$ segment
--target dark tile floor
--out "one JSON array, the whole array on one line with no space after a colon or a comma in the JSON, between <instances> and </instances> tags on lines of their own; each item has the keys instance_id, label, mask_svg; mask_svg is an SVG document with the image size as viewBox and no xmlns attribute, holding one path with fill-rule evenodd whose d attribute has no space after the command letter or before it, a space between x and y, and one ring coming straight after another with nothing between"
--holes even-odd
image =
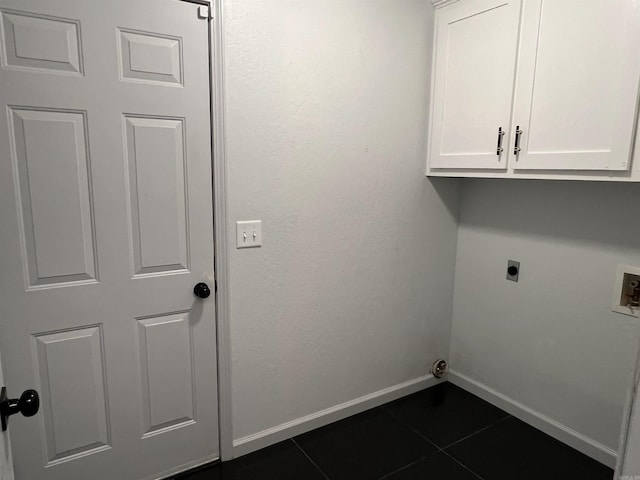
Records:
<instances>
[{"instance_id":1,"label":"dark tile floor","mask_svg":"<svg viewBox=\"0 0 640 480\"><path fill-rule=\"evenodd\" d=\"M612 480L612 470L513 417L475 396L449 383L443 383L436 386L363 413L326 426L234 460L181 475L176 480L407 480L415 479L428 480L548 480L576 478L582 480Z\"/></svg>"}]
</instances>

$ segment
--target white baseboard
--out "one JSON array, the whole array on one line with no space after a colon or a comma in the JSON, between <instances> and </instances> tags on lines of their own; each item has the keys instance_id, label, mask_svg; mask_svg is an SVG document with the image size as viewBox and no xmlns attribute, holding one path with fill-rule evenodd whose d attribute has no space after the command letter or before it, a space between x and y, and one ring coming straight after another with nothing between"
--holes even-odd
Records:
<instances>
[{"instance_id":1,"label":"white baseboard","mask_svg":"<svg viewBox=\"0 0 640 480\"><path fill-rule=\"evenodd\" d=\"M241 456L290 438L378 406L416 392L442 382L429 374L343 403L329 408L265 430L233 441L233 454L234 458Z\"/></svg>"},{"instance_id":2,"label":"white baseboard","mask_svg":"<svg viewBox=\"0 0 640 480\"><path fill-rule=\"evenodd\" d=\"M502 409L512 415L590 457L610 467L615 468L617 457L617 452L602 444L535 410L483 384L455 371L449 371L448 380L452 383Z\"/></svg>"}]
</instances>

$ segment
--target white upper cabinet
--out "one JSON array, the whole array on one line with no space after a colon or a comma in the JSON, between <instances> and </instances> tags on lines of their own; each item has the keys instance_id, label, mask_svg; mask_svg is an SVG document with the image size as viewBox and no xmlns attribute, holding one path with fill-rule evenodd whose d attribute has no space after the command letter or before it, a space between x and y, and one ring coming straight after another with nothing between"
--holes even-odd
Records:
<instances>
[{"instance_id":1,"label":"white upper cabinet","mask_svg":"<svg viewBox=\"0 0 640 480\"><path fill-rule=\"evenodd\" d=\"M521 128L520 149L513 167L519 169L570 170L629 170L637 98L639 73L637 28L635 24L634 2L622 0L528 0L523 3L522 30L514 109L514 124Z\"/></svg>"},{"instance_id":2,"label":"white upper cabinet","mask_svg":"<svg viewBox=\"0 0 640 480\"><path fill-rule=\"evenodd\" d=\"M506 169L507 161L506 148L511 111L511 95L514 80L520 0L471 0L456 3L442 10L437 19L435 35L436 39L430 151L432 168L481 169Z\"/></svg>"},{"instance_id":3,"label":"white upper cabinet","mask_svg":"<svg viewBox=\"0 0 640 480\"><path fill-rule=\"evenodd\" d=\"M436 7L433 80L428 155L428 175L525 178L563 178L601 180L640 181L640 158L632 162L640 73L640 3L634 0L433 0ZM500 154L498 147L498 128L505 130Z\"/></svg>"}]
</instances>

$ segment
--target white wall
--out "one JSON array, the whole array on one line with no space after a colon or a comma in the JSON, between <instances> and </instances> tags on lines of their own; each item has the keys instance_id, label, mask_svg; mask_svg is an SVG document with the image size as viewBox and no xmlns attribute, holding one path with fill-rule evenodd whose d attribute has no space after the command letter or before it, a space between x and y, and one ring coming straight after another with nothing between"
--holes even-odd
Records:
<instances>
[{"instance_id":1,"label":"white wall","mask_svg":"<svg viewBox=\"0 0 640 480\"><path fill-rule=\"evenodd\" d=\"M432 23L432 9L426 0L228 0L225 5L227 159L229 180L229 242L234 244L235 220L262 219L264 244L261 249L233 250L230 257L233 438L242 438L359 397L427 374L432 360L448 352L456 232L457 182L424 178L427 93L429 88Z\"/></svg>"},{"instance_id":2,"label":"white wall","mask_svg":"<svg viewBox=\"0 0 640 480\"><path fill-rule=\"evenodd\" d=\"M453 313L451 361L453 369L596 441L613 450L617 450L623 409L638 342L638 320L610 312L616 264L640 265L640 223L638 215L640 185L557 181L508 180L467 180L462 188ZM505 280L507 258L521 261L520 282L514 283Z\"/></svg>"}]
</instances>

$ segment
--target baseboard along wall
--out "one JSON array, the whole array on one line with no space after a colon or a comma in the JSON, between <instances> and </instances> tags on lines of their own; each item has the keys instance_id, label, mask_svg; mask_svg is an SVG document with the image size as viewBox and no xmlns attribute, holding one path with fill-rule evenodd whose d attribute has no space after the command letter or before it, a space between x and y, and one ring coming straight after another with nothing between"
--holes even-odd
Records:
<instances>
[{"instance_id":1,"label":"baseboard along wall","mask_svg":"<svg viewBox=\"0 0 640 480\"><path fill-rule=\"evenodd\" d=\"M442 382L429 374L372 393L308 415L233 441L233 454L234 458L241 456L326 425L408 395Z\"/></svg>"}]
</instances>

